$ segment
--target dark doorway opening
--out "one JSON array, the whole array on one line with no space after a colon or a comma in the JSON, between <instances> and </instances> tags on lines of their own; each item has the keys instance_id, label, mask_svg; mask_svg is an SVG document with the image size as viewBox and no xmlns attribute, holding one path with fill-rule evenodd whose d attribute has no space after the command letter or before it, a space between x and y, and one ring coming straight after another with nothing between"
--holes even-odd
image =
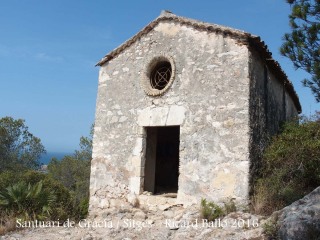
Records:
<instances>
[{"instance_id":1,"label":"dark doorway opening","mask_svg":"<svg viewBox=\"0 0 320 240\"><path fill-rule=\"evenodd\" d=\"M147 138L146 155L145 171L144 190L151 192L155 194L170 193L177 193L178 189L179 165L179 146L180 126L172 126L168 127L146 127Z\"/></svg>"}]
</instances>

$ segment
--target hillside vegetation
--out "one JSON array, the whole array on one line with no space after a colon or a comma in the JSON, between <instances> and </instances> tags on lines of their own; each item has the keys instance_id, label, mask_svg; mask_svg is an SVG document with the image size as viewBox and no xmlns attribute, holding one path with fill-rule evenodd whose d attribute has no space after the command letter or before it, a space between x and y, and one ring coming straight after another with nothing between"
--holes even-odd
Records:
<instances>
[{"instance_id":1,"label":"hillside vegetation","mask_svg":"<svg viewBox=\"0 0 320 240\"><path fill-rule=\"evenodd\" d=\"M253 200L253 206L256 213L269 214L286 206L299 199L313 190L320 185L320 113L310 118L303 117L290 122L285 123L281 133L273 138L270 145L265 151L263 158L263 166L261 170L261 177L255 182Z\"/></svg>"},{"instance_id":2,"label":"hillside vegetation","mask_svg":"<svg viewBox=\"0 0 320 240\"><path fill-rule=\"evenodd\" d=\"M59 161L53 157L49 163L47 173L39 172L40 165L39 161L40 157L45 151L40 139L32 135L25 124L24 120L20 119L16 120L10 117L0 118L0 235L10 230L15 229L17 218L21 221L34 220L47 220L63 222L68 219L78 220L86 217L88 209L90 169L92 142L92 129L89 137L80 137L80 150L76 150L74 154L63 158Z\"/></svg>"}]
</instances>

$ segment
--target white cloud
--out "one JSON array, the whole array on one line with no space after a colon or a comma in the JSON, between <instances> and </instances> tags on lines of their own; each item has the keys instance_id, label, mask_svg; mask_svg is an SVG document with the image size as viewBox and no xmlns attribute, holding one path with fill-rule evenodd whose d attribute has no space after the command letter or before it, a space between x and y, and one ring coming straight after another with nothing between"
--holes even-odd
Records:
<instances>
[{"instance_id":1,"label":"white cloud","mask_svg":"<svg viewBox=\"0 0 320 240\"><path fill-rule=\"evenodd\" d=\"M40 52L42 53L37 53L35 56L36 59L42 61L57 62L62 62L64 59L62 57L58 56L52 56L46 53Z\"/></svg>"}]
</instances>

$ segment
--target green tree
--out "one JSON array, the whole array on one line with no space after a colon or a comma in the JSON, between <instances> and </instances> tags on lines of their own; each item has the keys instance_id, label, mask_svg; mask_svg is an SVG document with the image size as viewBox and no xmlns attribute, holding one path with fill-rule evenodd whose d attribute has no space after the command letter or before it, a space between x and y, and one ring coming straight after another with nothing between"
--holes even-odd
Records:
<instances>
[{"instance_id":1,"label":"green tree","mask_svg":"<svg viewBox=\"0 0 320 240\"><path fill-rule=\"evenodd\" d=\"M60 182L70 191L73 198L74 211L78 214L78 218L84 217L86 215L88 207L89 192L90 170L92 154L92 143L93 127L92 125L89 137L80 137L80 150L76 150L74 154L70 156L66 156L62 159L60 161L55 158L52 158L48 166L48 172L50 176Z\"/></svg>"},{"instance_id":2,"label":"green tree","mask_svg":"<svg viewBox=\"0 0 320 240\"><path fill-rule=\"evenodd\" d=\"M82 159L81 160L91 161L92 155L92 142L94 126L93 124L90 129L90 135L87 137L82 136L80 139L80 145L79 143L80 149L81 150L76 150L74 155L78 160Z\"/></svg>"},{"instance_id":3,"label":"green tree","mask_svg":"<svg viewBox=\"0 0 320 240\"><path fill-rule=\"evenodd\" d=\"M0 172L7 170L19 170L29 168L36 169L39 165L39 161L40 157L45 151L44 147L41 142L41 140L28 131L28 127L25 125L25 121L21 119L16 120L11 117L5 117L0 119Z\"/></svg>"},{"instance_id":4,"label":"green tree","mask_svg":"<svg viewBox=\"0 0 320 240\"><path fill-rule=\"evenodd\" d=\"M292 4L292 10L289 16L292 33L286 33L283 38L284 42L280 49L281 54L289 58L293 63L296 69L303 69L311 75L310 79L305 79L302 81L305 86L310 88L315 97L317 102L320 102L320 0L287 0L288 4Z\"/></svg>"}]
</instances>

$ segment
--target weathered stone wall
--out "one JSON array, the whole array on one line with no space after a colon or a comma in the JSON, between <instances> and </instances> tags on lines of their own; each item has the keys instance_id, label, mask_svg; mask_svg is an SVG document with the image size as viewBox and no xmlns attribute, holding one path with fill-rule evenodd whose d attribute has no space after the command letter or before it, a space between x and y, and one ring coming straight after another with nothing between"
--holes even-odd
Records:
<instances>
[{"instance_id":1,"label":"weathered stone wall","mask_svg":"<svg viewBox=\"0 0 320 240\"><path fill-rule=\"evenodd\" d=\"M178 196L177 201L183 203L199 203L201 197L217 201L230 197L245 201L248 195L249 163L249 104L248 51L247 47L236 44L235 40L217 34L198 31L186 26L181 26L168 22L161 22L155 28L116 57L102 66L100 70L94 138L90 190L90 210L116 205L116 200L127 197L129 193L141 193L143 182L145 154L145 135L144 126L180 125L180 171ZM151 97L146 95L140 83L142 75L150 60L161 53L172 56L176 66L176 77L170 89L162 97Z\"/></svg>"},{"instance_id":2,"label":"weathered stone wall","mask_svg":"<svg viewBox=\"0 0 320 240\"><path fill-rule=\"evenodd\" d=\"M261 165L261 158L262 150L265 148L267 139L267 125L266 127L267 119L266 111L267 97L267 80L266 69L263 64L258 53L251 49L250 53L249 62L250 88L250 102L249 106L250 124L250 157L253 161L250 162L250 182L252 182L259 170Z\"/></svg>"},{"instance_id":3,"label":"weathered stone wall","mask_svg":"<svg viewBox=\"0 0 320 240\"><path fill-rule=\"evenodd\" d=\"M286 119L291 119L297 117L299 113L298 112L292 99L286 91L285 95L286 109Z\"/></svg>"},{"instance_id":4,"label":"weathered stone wall","mask_svg":"<svg viewBox=\"0 0 320 240\"><path fill-rule=\"evenodd\" d=\"M267 93L268 91L267 98L267 122L266 124L268 133L271 135L278 133L281 124L285 121L286 117L285 102L285 88L282 82L281 82L275 77L274 76L267 66L267 86L268 88Z\"/></svg>"},{"instance_id":5,"label":"weathered stone wall","mask_svg":"<svg viewBox=\"0 0 320 240\"><path fill-rule=\"evenodd\" d=\"M250 58L249 63L251 84L250 85L250 126L251 132L250 149L251 169L250 173L251 179L255 177L259 170L261 163L261 156L271 136L278 133L283 122L289 120L298 115L298 113L293 101L287 92L282 81L280 81L268 67L267 63L261 57L254 49L250 49Z\"/></svg>"}]
</instances>

